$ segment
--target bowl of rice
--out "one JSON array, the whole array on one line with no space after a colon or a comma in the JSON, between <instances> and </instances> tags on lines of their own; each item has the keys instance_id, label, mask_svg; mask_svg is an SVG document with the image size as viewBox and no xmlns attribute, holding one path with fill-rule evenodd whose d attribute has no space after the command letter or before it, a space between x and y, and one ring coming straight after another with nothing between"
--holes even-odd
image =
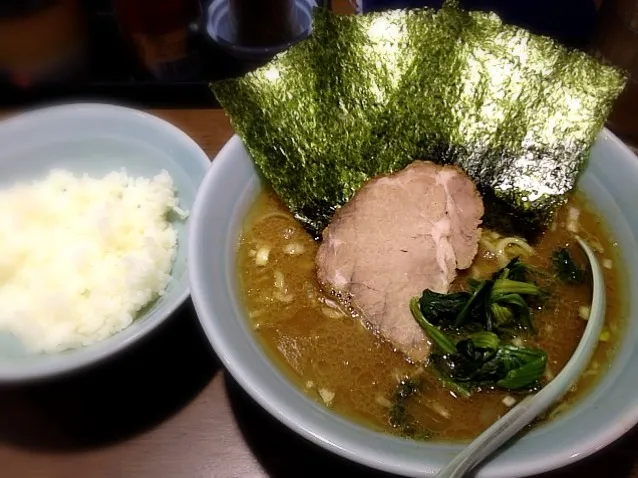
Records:
<instances>
[{"instance_id":1,"label":"bowl of rice","mask_svg":"<svg viewBox=\"0 0 638 478\"><path fill-rule=\"evenodd\" d=\"M173 314L189 295L186 250L189 212L200 184L210 163L204 151L185 133L165 121L146 113L123 107L99 104L71 104L45 108L25 113L0 122L0 259L0 384L43 379L79 370L113 356L149 334Z\"/></svg>"}]
</instances>

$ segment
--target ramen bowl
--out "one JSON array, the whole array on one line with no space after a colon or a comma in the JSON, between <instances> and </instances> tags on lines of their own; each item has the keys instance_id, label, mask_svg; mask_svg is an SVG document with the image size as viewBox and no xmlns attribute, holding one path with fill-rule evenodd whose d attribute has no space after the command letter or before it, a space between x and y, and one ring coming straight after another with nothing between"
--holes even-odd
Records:
<instances>
[{"instance_id":1,"label":"ramen bowl","mask_svg":"<svg viewBox=\"0 0 638 478\"><path fill-rule=\"evenodd\" d=\"M157 117L129 108L99 104L70 104L34 110L0 122L0 187L7 188L19 181L42 179L53 169L62 169L78 175L86 173L91 176L99 177L124 168L130 176L151 178L165 169L172 177L181 207L188 210L192 207L198 187L210 163L206 155L193 140L177 128ZM169 284L163 296L149 305L127 328L99 342L87 346L58 353L32 353L27 351L16 337L8 333L0 333L0 383L9 383L49 378L76 371L114 356L149 334L163 323L189 296L187 269L187 241L188 229L185 221L176 220L173 224L178 234L178 246Z\"/></svg>"},{"instance_id":2,"label":"ramen bowl","mask_svg":"<svg viewBox=\"0 0 638 478\"><path fill-rule=\"evenodd\" d=\"M240 229L252 202L262 187L261 179L250 157L239 138L235 136L222 149L201 185L191 216L189 244L191 294L202 326L210 342L226 367L238 382L260 405L288 427L312 442L350 460L381 470L407 476L433 476L458 453L463 445L414 441L374 431L339 415L309 397L293 384L263 349L245 315L238 282L237 247ZM571 464L599 450L623 435L638 422L638 397L634 392L638 382L638 297L625 293L627 322L613 359L594 387L568 409L553 419L527 432L496 455L477 471L478 477L503 478L534 475ZM623 279L628 292L638 283L638 258L632 253L637 249L638 226L635 187L638 182L638 158L609 131L604 130L599 136L578 186L598 215L602 217L615 240L625 269Z\"/></svg>"}]
</instances>

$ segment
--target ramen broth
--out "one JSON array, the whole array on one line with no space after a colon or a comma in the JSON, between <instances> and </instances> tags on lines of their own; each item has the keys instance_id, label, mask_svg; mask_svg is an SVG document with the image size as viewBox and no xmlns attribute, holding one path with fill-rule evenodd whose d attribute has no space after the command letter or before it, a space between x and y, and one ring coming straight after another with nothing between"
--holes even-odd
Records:
<instances>
[{"instance_id":1,"label":"ramen broth","mask_svg":"<svg viewBox=\"0 0 638 478\"><path fill-rule=\"evenodd\" d=\"M271 190L263 190L252 206L243 226L238 249L238 270L243 300L248 318L267 353L299 388L318 401L351 419L380 431L440 441L459 441L473 438L504 414L524 393L504 390L480 390L468 398L457 397L450 389L443 387L435 371L420 364L412 364L388 342L368 329L362 320L353 317L337 303L332 295L323 292L316 279L314 260L318 245L294 218ZM616 247L595 215L589 211L582 197L577 196L559 211L554 224L534 247L533 255L526 255L525 250L513 244L507 249L508 257L519 256L524 262L551 271L551 253L557 249L571 244L569 251L581 266L586 264L586 257L573 245L575 233L567 226L574 221L574 211L579 210L578 233L597 250L604 269L608 297L606 323L598 348L588 370L564 400L549 413L550 417L564 409L592 385L608 365L621 331L622 305ZM537 334L521 334L516 340L520 345L537 346L548 353L547 379L560 371L576 348L586 324L583 317L592 300L590 284L568 285L558 282L542 309L533 311ZM493 232L484 231L477 256L472 267L460 274L452 288L460 290L468 277L484 278L502 266L490 245L499 240ZM396 412L394 397L400 380L419 375L421 382L420 391L405 402L404 410L411 418L409 433L392 425L391 414Z\"/></svg>"}]
</instances>

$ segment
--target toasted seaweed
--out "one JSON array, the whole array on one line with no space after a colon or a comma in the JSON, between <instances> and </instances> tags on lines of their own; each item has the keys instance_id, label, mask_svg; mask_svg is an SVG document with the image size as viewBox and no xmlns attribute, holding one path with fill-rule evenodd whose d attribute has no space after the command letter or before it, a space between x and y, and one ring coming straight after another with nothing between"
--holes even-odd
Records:
<instances>
[{"instance_id":1,"label":"toasted seaweed","mask_svg":"<svg viewBox=\"0 0 638 478\"><path fill-rule=\"evenodd\" d=\"M465 11L448 1L441 10L423 9L394 10L355 16L341 16L322 9L315 10L312 35L262 67L242 77L213 83L211 87L264 177L308 231L317 237L335 212L370 178L400 170L417 158L459 165L473 178L486 198L486 223L496 228L535 231L549 223L558 207L563 204L585 166L591 148L626 80L624 74L579 51L568 50L550 39L504 23L495 14Z\"/></svg>"}]
</instances>

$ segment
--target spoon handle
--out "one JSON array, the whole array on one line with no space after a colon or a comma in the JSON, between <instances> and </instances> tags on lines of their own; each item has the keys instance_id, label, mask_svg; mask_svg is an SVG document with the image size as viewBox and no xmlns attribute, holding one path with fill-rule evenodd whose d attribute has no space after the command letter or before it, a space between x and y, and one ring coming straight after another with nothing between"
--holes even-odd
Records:
<instances>
[{"instance_id":1,"label":"spoon handle","mask_svg":"<svg viewBox=\"0 0 638 478\"><path fill-rule=\"evenodd\" d=\"M579 243L587 255L592 268L593 294L589 320L578 346L570 359L563 369L557 376L535 395L530 395L525 398L466 447L447 465L437 474L437 478L462 478L477 465L507 442L511 438L563 396L577 379L586 369L597 346L604 322L606 303L603 272L593 251L585 242L577 238Z\"/></svg>"},{"instance_id":2,"label":"spoon handle","mask_svg":"<svg viewBox=\"0 0 638 478\"><path fill-rule=\"evenodd\" d=\"M475 466L499 448L534 419L540 413L544 410L544 404L532 400L533 396L528 396L474 440L437 474L437 478L462 478Z\"/></svg>"}]
</instances>

